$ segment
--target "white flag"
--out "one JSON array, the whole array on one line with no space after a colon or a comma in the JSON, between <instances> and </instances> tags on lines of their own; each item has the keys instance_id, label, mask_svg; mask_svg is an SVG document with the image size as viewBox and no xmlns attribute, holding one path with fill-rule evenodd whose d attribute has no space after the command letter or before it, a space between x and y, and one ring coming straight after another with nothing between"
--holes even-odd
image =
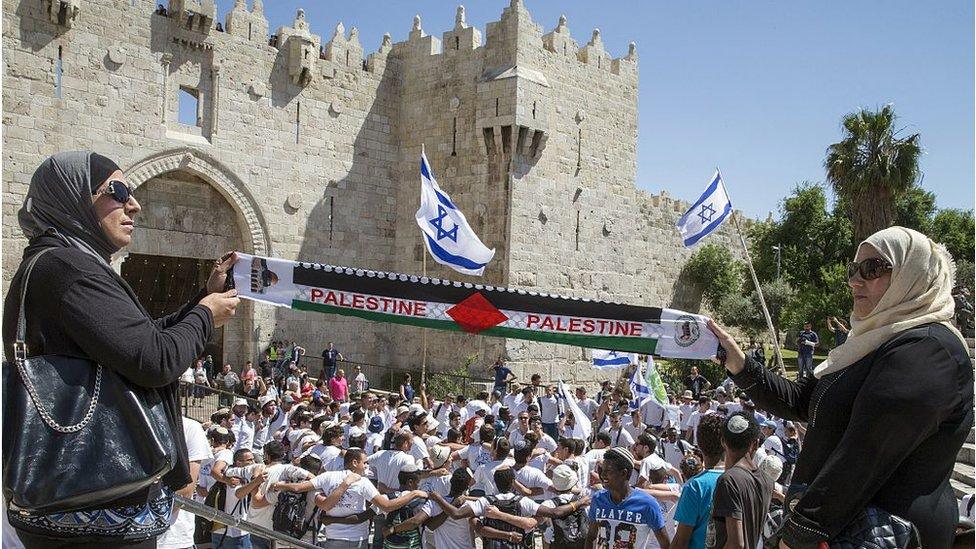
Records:
<instances>
[{"instance_id":1,"label":"white flag","mask_svg":"<svg viewBox=\"0 0 976 549\"><path fill-rule=\"evenodd\" d=\"M561 379L558 383L558 391L565 403L566 408L574 415L574 423L572 437L588 441L592 433L591 418L585 415L579 407L575 397L569 393L568 389Z\"/></svg>"},{"instance_id":2,"label":"white flag","mask_svg":"<svg viewBox=\"0 0 976 549\"><path fill-rule=\"evenodd\" d=\"M686 247L697 245L698 241L717 229L732 211L732 206L720 174L717 170L709 185L700 197L682 216L677 222L677 226Z\"/></svg>"},{"instance_id":3,"label":"white flag","mask_svg":"<svg viewBox=\"0 0 976 549\"><path fill-rule=\"evenodd\" d=\"M421 203L416 215L416 220L423 233L424 241L428 251L437 262L464 274L481 276L487 263L493 258L495 250L487 248L473 231L462 212L454 205L449 196L440 189L433 175L424 153L422 152L420 169L421 175Z\"/></svg>"}]
</instances>

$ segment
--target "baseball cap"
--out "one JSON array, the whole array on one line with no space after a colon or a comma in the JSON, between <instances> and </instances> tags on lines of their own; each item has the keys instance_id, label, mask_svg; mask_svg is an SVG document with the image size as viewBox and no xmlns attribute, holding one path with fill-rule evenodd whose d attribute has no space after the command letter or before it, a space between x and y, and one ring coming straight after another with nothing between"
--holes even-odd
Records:
<instances>
[{"instance_id":1,"label":"baseball cap","mask_svg":"<svg viewBox=\"0 0 976 549\"><path fill-rule=\"evenodd\" d=\"M259 408L262 408L269 403L271 403L275 401L274 397L270 395L262 395L258 400Z\"/></svg>"},{"instance_id":2,"label":"baseball cap","mask_svg":"<svg viewBox=\"0 0 976 549\"><path fill-rule=\"evenodd\" d=\"M777 429L777 425L774 421L770 420L768 420L763 423L763 427L769 428L775 430Z\"/></svg>"},{"instance_id":3,"label":"baseball cap","mask_svg":"<svg viewBox=\"0 0 976 549\"><path fill-rule=\"evenodd\" d=\"M247 406L248 404L246 399L242 398L236 398L233 402L233 407L242 406Z\"/></svg>"},{"instance_id":4,"label":"baseball cap","mask_svg":"<svg viewBox=\"0 0 976 549\"><path fill-rule=\"evenodd\" d=\"M379 416L375 416L370 419L368 427L369 432L374 433L381 433L384 429L383 419Z\"/></svg>"},{"instance_id":5,"label":"baseball cap","mask_svg":"<svg viewBox=\"0 0 976 549\"><path fill-rule=\"evenodd\" d=\"M399 406L396 410L396 415L398 416L405 413L407 413L411 410L406 406Z\"/></svg>"},{"instance_id":6,"label":"baseball cap","mask_svg":"<svg viewBox=\"0 0 976 549\"><path fill-rule=\"evenodd\" d=\"M441 467L448 459L451 452L448 447L440 445L434 445L430 450L431 465L435 468Z\"/></svg>"},{"instance_id":7,"label":"baseball cap","mask_svg":"<svg viewBox=\"0 0 976 549\"><path fill-rule=\"evenodd\" d=\"M685 390L682 395L681 399L692 399L693 397L692 391L688 390Z\"/></svg>"},{"instance_id":8,"label":"baseball cap","mask_svg":"<svg viewBox=\"0 0 976 549\"><path fill-rule=\"evenodd\" d=\"M295 403L295 399L289 394L285 394L282 398L282 404L291 404Z\"/></svg>"},{"instance_id":9,"label":"baseball cap","mask_svg":"<svg viewBox=\"0 0 976 549\"><path fill-rule=\"evenodd\" d=\"M568 491L577 485L579 478L576 472L570 467L564 464L560 464L552 470L552 482L554 490L563 491Z\"/></svg>"},{"instance_id":10,"label":"baseball cap","mask_svg":"<svg viewBox=\"0 0 976 549\"><path fill-rule=\"evenodd\" d=\"M727 392L724 386L720 386L715 389L715 393L717 394L721 394L725 395L728 393Z\"/></svg>"}]
</instances>

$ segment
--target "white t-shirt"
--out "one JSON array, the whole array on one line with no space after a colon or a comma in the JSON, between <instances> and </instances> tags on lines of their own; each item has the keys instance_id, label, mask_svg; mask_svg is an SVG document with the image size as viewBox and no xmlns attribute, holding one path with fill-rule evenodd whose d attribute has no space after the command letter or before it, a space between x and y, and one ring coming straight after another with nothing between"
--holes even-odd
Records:
<instances>
[{"instance_id":1,"label":"white t-shirt","mask_svg":"<svg viewBox=\"0 0 976 549\"><path fill-rule=\"evenodd\" d=\"M355 382L356 392L362 392L366 390L368 384L366 376L364 373L361 372L355 376Z\"/></svg>"},{"instance_id":2,"label":"white t-shirt","mask_svg":"<svg viewBox=\"0 0 976 549\"><path fill-rule=\"evenodd\" d=\"M178 509L174 508L170 518L170 528L163 533L157 540L157 548L162 549L181 549L192 546L194 542L195 519L193 514L188 512L182 512ZM192 462L202 462L206 460L212 460L213 455L208 441L200 423L187 417L182 417L182 423L188 451L188 460Z\"/></svg>"},{"instance_id":3,"label":"white t-shirt","mask_svg":"<svg viewBox=\"0 0 976 549\"><path fill-rule=\"evenodd\" d=\"M597 410L599 406L596 401L590 398L585 398L581 400L577 400L577 404L581 410L586 416L590 418L594 418Z\"/></svg>"},{"instance_id":4,"label":"white t-shirt","mask_svg":"<svg viewBox=\"0 0 976 549\"><path fill-rule=\"evenodd\" d=\"M384 439L384 435L381 433L370 433L367 437L366 446L367 446L364 450L368 456L380 450L382 446Z\"/></svg>"},{"instance_id":5,"label":"white t-shirt","mask_svg":"<svg viewBox=\"0 0 976 549\"><path fill-rule=\"evenodd\" d=\"M224 512L243 519L247 520L250 501L250 495L240 501L236 494L236 490L251 481L258 464L244 467L234 467L230 466L224 469L225 476L232 472L228 469L233 469L233 476L241 479L241 484L236 487L228 485L226 491L226 496ZM247 532L233 527L227 527L227 537L241 537L247 534ZM223 462L226 458L232 461L234 455L228 450L224 450L214 460Z\"/></svg>"},{"instance_id":6,"label":"white t-shirt","mask_svg":"<svg viewBox=\"0 0 976 549\"><path fill-rule=\"evenodd\" d=\"M311 475L306 471L296 466L288 464L275 464L267 467L268 479L259 487L259 493L263 494L268 503L266 507L256 508L253 504L249 509L248 520L269 529L273 529L272 519L279 492L269 489L277 482L300 482L308 479ZM306 505L307 514L311 513L312 507Z\"/></svg>"},{"instance_id":7,"label":"white t-shirt","mask_svg":"<svg viewBox=\"0 0 976 549\"><path fill-rule=\"evenodd\" d=\"M344 517L365 511L368 503L372 501L379 493L368 479L362 478L350 486L342 496L337 504L325 514L329 516ZM370 522L366 521L358 524L330 524L325 526L325 537L329 539L353 541L365 540L369 537ZM315 477L312 482L316 489L324 494L329 494L339 486L347 475L348 471L325 472Z\"/></svg>"},{"instance_id":8,"label":"white t-shirt","mask_svg":"<svg viewBox=\"0 0 976 549\"><path fill-rule=\"evenodd\" d=\"M611 439L611 447L619 447L630 448L634 443L634 439L627 430L622 427L615 429L611 428L608 432Z\"/></svg>"},{"instance_id":9,"label":"white t-shirt","mask_svg":"<svg viewBox=\"0 0 976 549\"><path fill-rule=\"evenodd\" d=\"M483 490L486 495L494 495L499 492L494 480L494 475L495 471L502 467L514 465L514 460L507 458L502 460L493 460L478 467L474 473L474 484L471 490Z\"/></svg>"},{"instance_id":10,"label":"white t-shirt","mask_svg":"<svg viewBox=\"0 0 976 549\"><path fill-rule=\"evenodd\" d=\"M539 503L551 497L551 492L552 482L545 474L545 473L537 468L529 466L524 466L516 472L516 480L528 489L543 488L542 494L531 496L532 499Z\"/></svg>"},{"instance_id":11,"label":"white t-shirt","mask_svg":"<svg viewBox=\"0 0 976 549\"><path fill-rule=\"evenodd\" d=\"M516 429L510 433L508 438L510 443L513 448L520 442L524 441L525 435L520 429Z\"/></svg>"},{"instance_id":12,"label":"white t-shirt","mask_svg":"<svg viewBox=\"0 0 976 549\"><path fill-rule=\"evenodd\" d=\"M442 475L440 476L430 476L423 479L419 482L418 488L423 491L437 493L446 498L450 491L451 475Z\"/></svg>"},{"instance_id":13,"label":"white t-shirt","mask_svg":"<svg viewBox=\"0 0 976 549\"><path fill-rule=\"evenodd\" d=\"M416 460L421 462L425 459L429 459L430 455L428 448L423 438L419 436L414 436L411 444L410 455Z\"/></svg>"},{"instance_id":14,"label":"white t-shirt","mask_svg":"<svg viewBox=\"0 0 976 549\"><path fill-rule=\"evenodd\" d=\"M555 440L550 436L546 434L542 433L536 446L539 448L543 448L549 452L554 452L557 448L557 444Z\"/></svg>"},{"instance_id":15,"label":"white t-shirt","mask_svg":"<svg viewBox=\"0 0 976 549\"><path fill-rule=\"evenodd\" d=\"M234 435L235 441L233 448L235 452L241 448L252 449L253 447L255 432L254 424L248 421L244 417L239 418L235 416L231 418L231 431Z\"/></svg>"},{"instance_id":16,"label":"white t-shirt","mask_svg":"<svg viewBox=\"0 0 976 549\"><path fill-rule=\"evenodd\" d=\"M626 417L621 419L621 424L626 431L630 434L632 439L636 441L637 438L643 433L646 428L645 424L640 424L639 426L635 426L631 417Z\"/></svg>"},{"instance_id":17,"label":"white t-shirt","mask_svg":"<svg viewBox=\"0 0 976 549\"><path fill-rule=\"evenodd\" d=\"M416 459L410 454L400 451L393 451L384 459L375 461L377 481L382 483L391 490L400 490L398 475L407 463L416 464Z\"/></svg>"},{"instance_id":18,"label":"white t-shirt","mask_svg":"<svg viewBox=\"0 0 976 549\"><path fill-rule=\"evenodd\" d=\"M685 431L688 427L688 422L693 412L698 408L698 404L692 404L683 404L679 405L679 408L681 416L681 420L680 427L679 431Z\"/></svg>"},{"instance_id":19,"label":"white t-shirt","mask_svg":"<svg viewBox=\"0 0 976 549\"><path fill-rule=\"evenodd\" d=\"M673 539L676 529L675 519L674 517L677 504L677 500L672 501L665 499L658 499L656 498L659 504L665 520L665 528L668 539ZM674 483L668 483L667 486L675 496L680 497L681 489L681 485ZM648 536L648 549L659 548L660 546L655 535Z\"/></svg>"},{"instance_id":20,"label":"white t-shirt","mask_svg":"<svg viewBox=\"0 0 976 549\"><path fill-rule=\"evenodd\" d=\"M438 528L433 530L434 546L438 549L470 549L476 546L472 537L472 531L468 519L460 519L456 520L449 517ZM428 500L420 510L432 518L441 514L442 510L438 504L432 500ZM463 504L470 506L469 502Z\"/></svg>"},{"instance_id":21,"label":"white t-shirt","mask_svg":"<svg viewBox=\"0 0 976 549\"><path fill-rule=\"evenodd\" d=\"M477 469L479 466L489 462L492 458L491 451L487 449L480 443L473 443L459 451L458 455L461 459L465 459L469 462L469 467L473 470Z\"/></svg>"},{"instance_id":22,"label":"white t-shirt","mask_svg":"<svg viewBox=\"0 0 976 549\"><path fill-rule=\"evenodd\" d=\"M543 423L550 424L557 423L559 416L559 404L558 399L554 396L550 397L546 396L537 397L537 405L540 409L540 413Z\"/></svg>"},{"instance_id":23,"label":"white t-shirt","mask_svg":"<svg viewBox=\"0 0 976 549\"><path fill-rule=\"evenodd\" d=\"M652 453L641 461L639 476L649 481L651 471L666 467L667 463L660 456L655 453ZM631 485L637 485L638 475L632 475L631 480Z\"/></svg>"},{"instance_id":24,"label":"white t-shirt","mask_svg":"<svg viewBox=\"0 0 976 549\"><path fill-rule=\"evenodd\" d=\"M669 464L680 470L680 464L684 456L684 452L692 448L691 444L679 438L674 443L663 439L659 440L659 446L657 450Z\"/></svg>"},{"instance_id":25,"label":"white t-shirt","mask_svg":"<svg viewBox=\"0 0 976 549\"><path fill-rule=\"evenodd\" d=\"M697 429L702 417L712 412L708 411L703 413L698 409L691 414L687 423L687 429L693 432L692 440L693 444L697 444Z\"/></svg>"},{"instance_id":26,"label":"white t-shirt","mask_svg":"<svg viewBox=\"0 0 976 549\"><path fill-rule=\"evenodd\" d=\"M191 365L180 377L180 381L188 383L193 383L195 378L194 373L194 369Z\"/></svg>"},{"instance_id":27,"label":"white t-shirt","mask_svg":"<svg viewBox=\"0 0 976 549\"><path fill-rule=\"evenodd\" d=\"M320 444L316 444L301 454L300 458L309 455L313 455L319 458L324 471L336 471L334 461L340 456L341 449L335 446Z\"/></svg>"}]
</instances>

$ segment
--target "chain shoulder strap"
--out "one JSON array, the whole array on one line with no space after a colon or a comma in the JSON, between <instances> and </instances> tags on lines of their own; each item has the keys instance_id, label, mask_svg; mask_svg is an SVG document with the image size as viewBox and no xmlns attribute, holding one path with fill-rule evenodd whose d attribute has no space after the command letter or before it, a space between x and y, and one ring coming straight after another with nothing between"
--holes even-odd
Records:
<instances>
[{"instance_id":1,"label":"chain shoulder strap","mask_svg":"<svg viewBox=\"0 0 976 549\"><path fill-rule=\"evenodd\" d=\"M35 386L28 376L26 371L27 349L25 341L26 337L26 317L25 308L28 283L32 271L40 256L54 248L45 248L31 258L25 271L22 283L16 333L16 340L14 344L14 361L26 389L39 415L46 425L57 432L67 434L80 431L90 422L93 417L100 393L102 374L102 368L101 364L96 364L95 381L91 402L83 419L74 425L63 426L56 421L48 410L43 408Z\"/></svg>"}]
</instances>

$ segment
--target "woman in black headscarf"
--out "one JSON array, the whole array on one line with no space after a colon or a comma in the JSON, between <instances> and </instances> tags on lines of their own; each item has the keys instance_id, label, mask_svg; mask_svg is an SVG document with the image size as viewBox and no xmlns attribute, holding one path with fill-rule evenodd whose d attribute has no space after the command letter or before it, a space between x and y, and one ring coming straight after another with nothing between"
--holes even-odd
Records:
<instances>
[{"instance_id":1,"label":"woman in black headscarf","mask_svg":"<svg viewBox=\"0 0 976 549\"><path fill-rule=\"evenodd\" d=\"M21 286L27 260L45 248L54 248L39 258L30 276L26 301L26 342L29 356L58 355L90 359L117 372L138 387L154 388L164 401L167 419L178 449L174 467L158 483L93 510L44 515L8 507L8 518L26 547L155 547L155 538L168 528L173 493L191 481L178 399L178 378L201 352L214 329L229 321L239 301L234 290L221 293L234 253L216 264L206 286L191 302L167 317L153 321L126 282L109 267L110 256L129 244L135 226L133 220L141 209L118 166L107 157L89 152L58 153L44 161L33 175L25 203L17 216L24 233L30 240L20 267L11 281L4 305L3 342L6 359L12 362ZM5 385L24 382L14 371L4 376ZM4 469L15 458L4 443ZM97 475L99 463L92 463L86 474ZM9 431L20 426L4 425L5 441ZM126 456L105 456L118 461Z\"/></svg>"}]
</instances>

